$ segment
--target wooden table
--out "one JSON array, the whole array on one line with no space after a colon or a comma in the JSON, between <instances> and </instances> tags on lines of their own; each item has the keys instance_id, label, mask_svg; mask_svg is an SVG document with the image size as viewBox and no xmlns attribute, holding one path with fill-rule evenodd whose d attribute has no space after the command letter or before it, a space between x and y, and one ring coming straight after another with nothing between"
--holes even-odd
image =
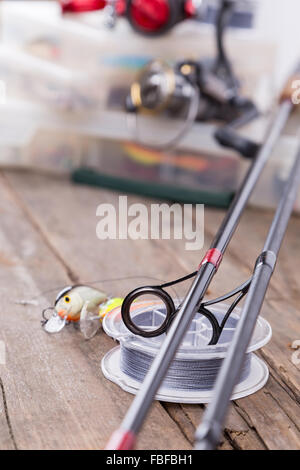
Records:
<instances>
[{"instance_id":1,"label":"wooden table","mask_svg":"<svg viewBox=\"0 0 300 470\"><path fill-rule=\"evenodd\" d=\"M104 378L100 369L101 357L116 344L102 331L90 341L85 341L78 330L71 325L56 335L48 335L41 329L41 309L51 304L59 287L72 283L133 275L145 275L168 279L187 273L197 265L202 254L184 251L183 241L99 241L96 237L96 207L103 202L118 203L118 193L72 185L68 181L30 174L6 172L0 174L0 267L1 321L0 338L6 345L6 365L0 365L1 402L0 407L0 449L103 449L110 434L120 423L133 397ZM269 365L270 377L266 386L254 395L234 402L228 418L221 449L300 449L299 367L292 363L291 341L300 339L300 236L300 220L295 216L291 221L262 314L272 323L273 339L259 354ZM272 215L271 211L247 210L224 260L223 264L210 289L210 296L217 296L236 286L250 274L257 255L262 246ZM200 405L180 405L155 402L138 441L139 449L191 449L195 428L201 419L204 407ZM223 211L206 208L205 214L205 249L223 217ZM39 305L18 305L18 299L28 299L53 287L57 290L38 297ZM120 294L133 287L133 280L120 283ZM130 202L142 200L137 197L130 197Z\"/></svg>"}]
</instances>

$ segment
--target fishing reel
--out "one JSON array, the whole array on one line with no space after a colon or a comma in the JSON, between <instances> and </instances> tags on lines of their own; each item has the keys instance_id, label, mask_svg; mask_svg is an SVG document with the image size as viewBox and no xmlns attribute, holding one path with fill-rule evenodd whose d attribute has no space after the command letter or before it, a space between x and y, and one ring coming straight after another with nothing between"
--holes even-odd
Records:
<instances>
[{"instance_id":1,"label":"fishing reel","mask_svg":"<svg viewBox=\"0 0 300 470\"><path fill-rule=\"evenodd\" d=\"M258 116L257 108L252 101L239 95L235 86L232 86L233 80L227 80L221 79L205 65L200 62L188 60L177 63L174 67L159 61L153 61L144 68L135 82L131 86L125 105L128 116L128 124L135 139L145 145L160 149L174 147L190 129L196 121L206 122L211 121L223 122L231 130L240 127ZM224 131L218 134L219 141L235 149L243 155L253 157L253 152L243 140L234 140L233 130L230 134ZM147 135L152 133L147 127L152 126L155 130L155 120L167 129L171 127L172 138L167 138L164 142L150 141ZM138 121L139 115L145 118L146 131L141 131L142 124Z\"/></svg>"},{"instance_id":2,"label":"fishing reel","mask_svg":"<svg viewBox=\"0 0 300 470\"><path fill-rule=\"evenodd\" d=\"M153 36L163 34L185 19L197 16L199 1L191 0L60 0L63 13L79 13L97 10L101 10L105 8L111 19L109 23L113 26L117 17L121 16L126 17L133 29L141 34Z\"/></svg>"},{"instance_id":3,"label":"fishing reel","mask_svg":"<svg viewBox=\"0 0 300 470\"><path fill-rule=\"evenodd\" d=\"M211 121L219 122L225 124L218 129L215 136L221 145L227 146L236 150L245 157L252 158L257 150L257 146L236 134L235 130L258 116L258 111L254 103L240 94L239 82L234 73L224 47L224 34L233 12L235 1L222 0L216 25L216 35L217 55L215 60L185 60L177 62L173 65L156 60L151 62L144 67L131 86L126 100L125 107L128 114L128 123L134 138L142 144L162 150L174 147L191 128L196 121L204 122ZM157 136L164 129L167 135L170 127L172 136L158 143ZM149 140L149 135L156 133L156 141ZM142 132L142 120L146 129ZM157 131L154 129L157 123Z\"/></svg>"}]
</instances>

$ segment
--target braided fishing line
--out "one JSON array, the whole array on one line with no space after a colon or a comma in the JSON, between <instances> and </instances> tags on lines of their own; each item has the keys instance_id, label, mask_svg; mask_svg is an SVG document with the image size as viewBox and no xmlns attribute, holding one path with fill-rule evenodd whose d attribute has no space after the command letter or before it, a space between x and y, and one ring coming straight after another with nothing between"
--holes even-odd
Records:
<instances>
[{"instance_id":1,"label":"braided fishing line","mask_svg":"<svg viewBox=\"0 0 300 470\"><path fill-rule=\"evenodd\" d=\"M163 387L173 390L183 390L192 391L211 390L215 382L218 373L221 367L223 359L198 359L194 360L188 359L175 359L172 363L164 380ZM135 380L141 383L144 379L155 356L144 351L140 351L130 348L127 344L121 344L120 368L123 373ZM246 354L244 364L240 376L239 383L244 381L250 375L251 358L251 354Z\"/></svg>"},{"instance_id":2,"label":"braided fishing line","mask_svg":"<svg viewBox=\"0 0 300 470\"><path fill-rule=\"evenodd\" d=\"M159 400L183 403L206 403L210 400L213 387L239 320L238 308L228 317L228 304L218 304L211 307L216 320L220 325L226 318L226 322L216 345L209 345L213 328L209 320L200 313L195 316L183 341L173 360L156 397ZM106 378L116 383L125 390L131 393L137 392L162 344L166 333L159 336L147 337L132 334L123 321L120 313L121 307L112 311L104 318L103 327L108 335L119 341L120 346L113 349L104 356L101 363L102 371ZM271 333L270 326L264 319L260 319L253 338L245 356L238 383L235 398L248 395L255 392L264 385L268 376L268 370L264 363L252 353L262 346L270 339ZM157 328L166 312L166 307L161 301L145 300L132 303L132 316L135 323L138 327L149 330ZM180 300L174 299L175 305L180 304Z\"/></svg>"},{"instance_id":3,"label":"braided fishing line","mask_svg":"<svg viewBox=\"0 0 300 470\"><path fill-rule=\"evenodd\" d=\"M210 329L205 320L200 322L200 328L197 332L197 319L185 342L186 350L186 354L174 359L163 382L163 387L173 390L186 390L195 391L212 389L214 383L223 361L223 358L218 357L206 358L201 356L198 345L208 340L206 335ZM122 341L120 351L120 369L124 374L141 383L150 367L153 360L156 354L156 349L151 349L143 348L142 343L138 348L136 344L130 342ZM228 319L226 328L220 341L223 342L231 338L237 324L237 319L232 317ZM240 377L240 382L245 380L250 374L251 354L246 354ZM137 316L137 321L143 324L147 323L148 317L147 312ZM221 320L224 317L219 313L215 313L217 319ZM197 354L190 354L190 348L194 348ZM157 308L154 312L158 312L162 310ZM148 343L152 339L147 339Z\"/></svg>"}]
</instances>

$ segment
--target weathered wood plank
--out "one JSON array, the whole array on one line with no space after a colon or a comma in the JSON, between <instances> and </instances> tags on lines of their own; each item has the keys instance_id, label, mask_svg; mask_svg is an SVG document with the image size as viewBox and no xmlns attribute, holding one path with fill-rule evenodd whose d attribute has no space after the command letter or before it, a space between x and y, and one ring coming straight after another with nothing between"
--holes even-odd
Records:
<instances>
[{"instance_id":1,"label":"weathered wood plank","mask_svg":"<svg viewBox=\"0 0 300 470\"><path fill-rule=\"evenodd\" d=\"M147 255L144 251L145 243L118 241L105 241L105 251L100 248L98 254L94 247L104 246L104 244L95 239L94 234L96 221L95 216L96 207L101 198L116 204L118 195L88 188L72 188L53 181L48 182L48 188L36 178L23 179L18 175L9 175L10 180L19 192L33 221L46 236L48 241L62 259L67 260L70 272L77 272L81 269L80 278L89 280L101 277L112 277L116 275L148 274L168 279L182 274L182 269L188 269L183 258L179 255L180 251L175 249L168 241L153 241L147 242ZM185 413L182 408L176 405L168 405L167 408L174 421L178 423L188 439L192 441L192 430L191 423L184 423L179 417ZM77 213L85 215L85 223L79 235L78 233L78 219L73 216ZM53 208L45 212L50 190L53 195ZM105 269L105 275L97 275L97 264ZM38 198L34 197L32 187L37 185ZM131 257L136 258L136 262L128 266L128 261ZM226 439L222 448L232 448ZM130 198L129 202L140 201L140 198ZM90 257L91 246L93 247L94 255ZM243 428L250 431L245 421ZM119 260L118 267L114 266L115 260ZM64 200L64 205L59 204L59 200ZM126 289L135 286L127 284ZM259 438L255 446L259 448ZM55 224L56 230L51 229ZM183 294L186 287L181 290ZM137 258L142 253L141 259ZM84 244L80 241L84 238ZM182 241L180 245L182 252ZM128 251L129 246L133 247ZM68 241L72 239L72 244ZM82 245L77 247L77 243ZM64 228L62 231L61 224Z\"/></svg>"},{"instance_id":2,"label":"weathered wood plank","mask_svg":"<svg viewBox=\"0 0 300 470\"><path fill-rule=\"evenodd\" d=\"M278 267L273 277L269 297L276 299L285 298L291 302L299 301L299 283L298 268L300 260L300 249L299 229L300 219L298 215L294 215L291 219L279 256ZM247 209L244 214L230 246L230 254L251 271L257 257L262 250L265 239L275 211L254 209ZM222 211L218 210L206 211L206 229L213 236L224 215Z\"/></svg>"},{"instance_id":3,"label":"weathered wood plank","mask_svg":"<svg viewBox=\"0 0 300 470\"><path fill-rule=\"evenodd\" d=\"M48 305L53 295L41 296L39 307L16 305L15 300L27 298L48 288L70 283L69 266L62 264L58 253L49 248L49 244L32 225L19 202L1 176L0 181L0 200L1 222L0 239L2 256L0 264L1 328L7 351L7 363L0 368L8 408L11 427L17 447L21 449L80 449L103 448L111 432L117 428L131 401L132 397L104 378L100 370L100 359L115 343L103 333L86 343L73 327L64 330L58 335L47 335L40 326L41 308ZM176 425L159 403L155 403L139 440L139 447L158 449L190 448L190 444ZM53 188L49 187L48 196L42 211L55 212L55 208L51 205L51 192ZM59 226L55 218L48 231L60 230L60 236L64 237L64 224ZM80 221L74 217L79 246L82 235L80 228L84 221ZM0 433L0 447L9 447L5 435ZM101 253L93 264L95 272L100 265ZM38 192L33 188L34 196L39 199ZM66 200L64 206L67 211Z\"/></svg>"},{"instance_id":4,"label":"weathered wood plank","mask_svg":"<svg viewBox=\"0 0 300 470\"><path fill-rule=\"evenodd\" d=\"M26 204L25 211L30 212L28 216L43 234L60 258L65 260L68 265L68 272L78 272L81 280L93 280L99 278L146 274L168 279L182 274L182 266L173 259L173 252L167 251L165 243L147 242L147 250L145 250L145 242L119 241L109 240L102 242L96 239L95 232L96 219L95 215L97 205L102 201L106 202L110 201L116 204L118 195L89 188L73 187L52 181L48 181L48 186L37 178L28 177L24 179L19 175L10 174L9 177L12 185L18 190L22 198L22 204ZM128 281L119 285L110 282L111 287L117 289L118 296L121 287L124 295L131 288L135 287L135 281ZM78 231L79 221L73 214L83 214L85 222L80 231ZM53 196L53 206L45 211L49 197L49 191ZM35 197L31 187L35 187L39 197ZM64 204L59 204L59 200L64 200ZM91 247L94 252L91 257ZM129 265L128 260L134 260ZM85 352L89 355L88 348Z\"/></svg>"},{"instance_id":5,"label":"weathered wood plank","mask_svg":"<svg viewBox=\"0 0 300 470\"><path fill-rule=\"evenodd\" d=\"M9 409L8 408L6 395L4 386L1 377L0 379L0 450L12 450L16 449L16 444L11 424L10 419Z\"/></svg>"},{"instance_id":6,"label":"weathered wood plank","mask_svg":"<svg viewBox=\"0 0 300 470\"><path fill-rule=\"evenodd\" d=\"M224 440L221 447L223 449L228 448L232 448L240 450L264 450L266 447L253 427L249 425L247 421L237 412L236 406L231 406L225 424L225 434L228 440ZM184 412L186 413L196 429L201 421L205 407L204 406L188 405L184 405Z\"/></svg>"},{"instance_id":7,"label":"weathered wood plank","mask_svg":"<svg viewBox=\"0 0 300 470\"><path fill-rule=\"evenodd\" d=\"M267 448L262 441L256 431L238 412L235 407L231 407L225 425L225 434L222 439L220 446L220 450L231 450L235 449L240 450L263 450ZM193 441L195 431L202 419L205 406L203 405L183 405L179 407L171 403L166 405L169 412L173 418L179 425L189 440Z\"/></svg>"},{"instance_id":8,"label":"weathered wood plank","mask_svg":"<svg viewBox=\"0 0 300 470\"><path fill-rule=\"evenodd\" d=\"M299 313L294 307L293 291L279 301L278 294L283 290L281 279L285 279L285 271L290 265L281 267L279 259L278 270L278 277L270 287L269 295L272 299L266 301L263 308L263 314L271 323L273 327L273 340L262 350L262 355L277 372L277 384L280 388L285 385L284 395L278 402L282 410L286 427L293 430L295 422L291 416L299 416L300 410L298 404L293 400L293 413L288 413L290 395L299 403L299 369L291 361L291 355L290 342L300 337L300 330ZM255 260L263 245L266 234L273 215L272 213L267 211L264 217L263 211L258 211L258 220L253 216L257 213L250 209L245 214L222 264L222 268L210 288L210 297L217 296L231 289L249 277ZM223 211L206 210L205 222L206 238L205 249L207 248L224 215ZM174 250L174 255L185 268L195 265L195 254L191 252L184 252L177 241L168 244L168 249ZM292 217L290 226L284 246L291 257L288 247L299 244L299 240L297 228L300 221L299 217ZM290 436L285 436L287 448L291 445L300 448L300 437L297 429L295 438L292 430ZM258 435L258 449L263 442L265 434L272 436L272 429L260 429L260 433L254 428ZM267 393L262 399L266 411L274 404ZM292 274L297 283L297 259L294 260ZM254 227L251 236L247 237L251 223ZM247 415L247 399L244 398L245 410ZM241 255L241 247L245 246L246 241L247 247ZM271 382L266 385L267 391L271 386ZM269 443L272 447L272 438ZM248 425L252 428L251 421Z\"/></svg>"},{"instance_id":9,"label":"weathered wood plank","mask_svg":"<svg viewBox=\"0 0 300 470\"><path fill-rule=\"evenodd\" d=\"M185 252L182 241L157 241L147 242L147 256L144 242L111 241L103 243L96 239L95 232L96 220L95 213L97 204L103 201L117 203L118 194L87 188L76 188L53 181L48 181L48 189L41 179L34 177L21 178L20 175L8 174L9 180L21 198L28 215L37 226L53 249L68 266L68 272L79 273L81 281L109 277L113 273L120 273L121 268L123 275L144 274L158 276L164 279L170 279L194 268L199 262L199 254L194 252ZM276 419L280 417L282 426L290 430L283 434L279 443L284 449L299 445L299 439L291 411L296 415L299 408L291 396L297 391L298 370L290 361L291 352L286 343L299 333L295 329L295 312L289 303L286 309L291 311L285 315L285 325L282 324L282 315L278 315L282 306L277 300L280 287L280 280L270 288L271 301L265 303L263 313L271 321L274 331L274 337L271 343L263 349L263 355L278 373L276 393L281 393L278 406L282 409L272 418L276 427ZM274 383L269 382L265 389L266 393L262 395L255 394L249 402L247 397L238 403L230 414L226 430L225 447L246 448L272 448L277 444L272 438L272 428L261 424L268 421L268 410L274 408ZM222 268L215 278L210 290L210 295L215 296L227 291L249 276L256 257L261 248L271 215L267 216L262 215L255 221L255 228L246 239L254 214L251 210L243 220L223 261ZM190 442L193 434L191 416L196 416L203 409L194 405L192 413L188 414L186 406L167 405L166 408L173 419L178 424ZM206 210L205 219L206 237L205 241L207 246L223 215L223 211ZM53 206L46 212L49 193L53 194ZM125 291L135 285L131 280L120 287ZM254 405L259 398L264 412ZM141 198L130 198L129 202L140 202ZM289 390L278 385L282 379ZM247 247L241 256L241 248L245 245L247 239ZM99 276L100 266L104 272ZM294 236L297 230L292 228ZM36 193L31 189L36 186ZM59 204L62 199L65 204Z\"/></svg>"},{"instance_id":10,"label":"weathered wood plank","mask_svg":"<svg viewBox=\"0 0 300 470\"><path fill-rule=\"evenodd\" d=\"M295 308L296 298L290 288L286 289L284 295L280 298L280 292L286 288L282 281L285 277L285 272L289 269L289 265L285 266L280 264L280 258L277 269L277 277L271 285L262 313L271 322L273 330L273 337L271 342L263 348L262 353L265 360L276 370L277 381L280 388L282 380L285 386L284 396L277 402L283 414L281 418L285 423L286 429L292 429L291 436L283 435L281 439L285 439L287 448L291 445L300 448L300 437L297 429L295 431L296 439L294 439L294 422L287 410L291 394L294 399L294 415L299 417L300 411L297 401L299 402L299 370L291 361L291 355L290 342L300 337L299 311ZM210 296L215 297L231 289L249 277L256 258L263 245L268 228L272 218L272 213L268 212L257 211L259 215L255 219L256 211L249 210L245 214L225 256L220 270L210 288ZM206 210L205 224L206 232L210 232L210 239L213 237L224 215L222 211ZM291 258L288 247L292 246L295 250L295 245L300 244L297 229L300 221L298 217L293 217L288 231L287 238L283 247ZM273 433L271 427L256 429L262 442L266 436L266 445L274 445L272 438ZM265 410L272 409L273 404L268 392L271 382L266 385L267 394L259 398ZM290 276L297 282L297 268L299 264L297 260L300 250L295 258ZM249 413L247 398L238 402L240 406L244 406L245 416ZM185 252L185 261L190 264L193 259L193 254ZM251 413L260 417L261 411L251 407ZM254 228L248 236L250 226ZM241 273L245 273L242 278Z\"/></svg>"},{"instance_id":11,"label":"weathered wood plank","mask_svg":"<svg viewBox=\"0 0 300 470\"><path fill-rule=\"evenodd\" d=\"M279 402L284 415L286 414L291 394L295 400L299 401L299 369L291 361L291 350L289 346L292 340L300 337L300 330L299 313L293 306L292 291L285 300L278 301L278 295L282 288L281 278L285 279L285 269L280 267L280 259L278 269L279 273L277 282L270 287L270 295L272 300L266 301L262 313L268 318L272 325L274 334L273 339L263 350L263 357L276 369L278 385L282 387L281 381L290 388L285 387L285 394ZM216 277L210 289L210 296L216 296L231 289L241 282L241 272L246 274L243 280L250 276L253 264L263 244L273 213L266 212L265 218L259 210L259 220L254 223L253 235L247 238L247 234L256 213L251 210L246 213L225 257L220 272ZM212 238L216 231L224 215L222 211L207 210L205 221L206 234L210 233L210 237L206 237L206 248L208 247L207 238ZM293 246L299 242L298 232L295 228L299 223L299 217L292 217L290 227L284 247ZM297 431L295 441L293 431L291 436L285 436L287 446L293 446L300 447L300 437ZM185 252L181 264L186 267L195 264L194 253ZM284 419L287 429L293 429L294 422L292 418L293 414L287 414ZM179 257L183 250L178 249L178 242L170 242L169 248L173 246L174 256ZM267 411L272 404L269 396L263 397L264 406ZM241 255L241 249L245 244L245 240L249 246L245 251L245 257ZM293 401L295 416L299 416L299 406ZM297 280L297 259L293 268L294 279ZM260 433L257 439L263 441L264 434ZM272 430L268 429L266 433L272 435ZM270 382L265 388L271 387ZM259 229L255 230L257 222ZM244 403L248 403L245 398Z\"/></svg>"},{"instance_id":12,"label":"weathered wood plank","mask_svg":"<svg viewBox=\"0 0 300 470\"><path fill-rule=\"evenodd\" d=\"M266 387L255 394L237 401L236 404L246 419L249 420L249 424L257 431L262 438L268 449L273 450L279 449L290 450L299 450L300 446L300 434L295 421L299 423L299 409L293 402L293 406L296 411L296 415L289 417L284 408L282 404L282 400L285 402L292 402L283 389L279 390L279 385L271 376Z\"/></svg>"},{"instance_id":13,"label":"weathered wood plank","mask_svg":"<svg viewBox=\"0 0 300 470\"><path fill-rule=\"evenodd\" d=\"M282 380L290 387L292 393L299 399L299 370L291 361L291 353L290 344L295 340L300 338L300 326L299 299L300 285L299 281L300 247L299 229L300 221L299 216L293 216L289 225L287 233L281 249L277 266L261 313L270 321L273 331L272 341L263 349L264 356L277 371ZM273 216L273 212L250 209L246 212L230 246L229 253L225 256L220 274L225 286L230 278L236 275L236 266L240 265L244 270L248 272L244 279L250 274L257 256L262 248L270 224ZM206 227L212 227L216 222L209 211L206 218ZM216 216L219 224L222 215L218 210ZM249 227L254 227L250 231Z\"/></svg>"}]
</instances>

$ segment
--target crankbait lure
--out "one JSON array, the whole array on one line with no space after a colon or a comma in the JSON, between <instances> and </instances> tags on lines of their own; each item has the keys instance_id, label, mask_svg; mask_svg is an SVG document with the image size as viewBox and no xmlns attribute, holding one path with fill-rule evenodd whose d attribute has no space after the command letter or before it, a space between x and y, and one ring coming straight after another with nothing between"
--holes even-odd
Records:
<instances>
[{"instance_id":1,"label":"crankbait lure","mask_svg":"<svg viewBox=\"0 0 300 470\"><path fill-rule=\"evenodd\" d=\"M132 279L136 281L141 279L154 280L162 282L161 280L155 277L143 276L128 276L110 279L103 279L83 284L64 287L57 295L53 306L45 308L42 313L42 325L46 332L51 333L56 333L62 330L66 324L72 323L79 326L80 331L87 340L93 337L101 326L103 318L110 312L116 308L121 306L124 299L120 297L113 297L98 289L90 286L93 284L117 282L120 290L120 282ZM26 305L36 304L36 298L29 300L22 300L18 301L19 304ZM52 312L52 315L47 316L47 312ZM54 290L43 292L46 294ZM175 288L173 290L176 295Z\"/></svg>"},{"instance_id":2,"label":"crankbait lure","mask_svg":"<svg viewBox=\"0 0 300 470\"><path fill-rule=\"evenodd\" d=\"M79 323L82 311L92 313L100 318L103 318L104 312L100 313L100 307L103 308L103 304L109 300L107 294L97 289L84 285L67 286L61 291L60 291L55 300L54 306L46 308L42 313L43 319L42 324L45 330L49 333L56 333L62 330L67 323ZM48 310L54 312L50 318L45 317Z\"/></svg>"}]
</instances>

